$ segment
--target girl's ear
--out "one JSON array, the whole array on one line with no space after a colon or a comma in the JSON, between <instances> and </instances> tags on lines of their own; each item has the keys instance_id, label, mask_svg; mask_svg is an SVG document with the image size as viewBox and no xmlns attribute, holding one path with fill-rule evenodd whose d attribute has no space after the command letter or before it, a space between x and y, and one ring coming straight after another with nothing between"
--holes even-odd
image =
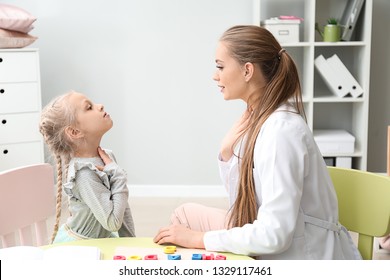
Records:
<instances>
[{"instance_id":1,"label":"girl's ear","mask_svg":"<svg viewBox=\"0 0 390 280\"><path fill-rule=\"evenodd\" d=\"M248 62L246 64L245 62L244 69L244 77L246 82L247 82L253 77L254 69L254 65L252 63Z\"/></svg>"},{"instance_id":2,"label":"girl's ear","mask_svg":"<svg viewBox=\"0 0 390 280\"><path fill-rule=\"evenodd\" d=\"M83 135L81 131L73 127L69 126L67 128L66 126L65 132L66 134L70 139L75 140L81 138Z\"/></svg>"}]
</instances>

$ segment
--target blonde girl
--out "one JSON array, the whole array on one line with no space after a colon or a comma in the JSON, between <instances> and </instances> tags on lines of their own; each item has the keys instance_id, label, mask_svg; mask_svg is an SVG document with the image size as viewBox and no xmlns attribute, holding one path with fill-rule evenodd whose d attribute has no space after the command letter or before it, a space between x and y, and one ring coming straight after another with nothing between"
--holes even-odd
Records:
<instances>
[{"instance_id":1,"label":"blonde girl","mask_svg":"<svg viewBox=\"0 0 390 280\"><path fill-rule=\"evenodd\" d=\"M229 194L231 208L227 211L194 204L185 204L176 209L172 215L172 225L160 229L154 239L159 244L172 243L186 247L203 248L213 251L223 251L252 256L264 259L360 259L361 257L345 228L338 223L338 209L337 198L324 161L304 117L300 84L297 69L291 57L268 30L257 26L234 26L226 31L220 39L216 53L216 71L213 78L217 83L225 100L241 99L248 105L241 117L223 139L218 161L222 180Z\"/></svg>"},{"instance_id":2,"label":"blonde girl","mask_svg":"<svg viewBox=\"0 0 390 280\"><path fill-rule=\"evenodd\" d=\"M73 91L56 98L45 107L42 112L39 128L49 149L56 159L57 169L57 193L56 220L51 241L55 243L90 238L102 238L120 236L135 236L133 220L128 202L128 192L126 175L125 171L118 166L112 151L100 149L100 144L102 137L113 126L113 122L109 114L104 111L104 106L100 104L95 104L84 95ZM62 190L67 194L70 214L66 222L59 228L61 214Z\"/></svg>"}]
</instances>

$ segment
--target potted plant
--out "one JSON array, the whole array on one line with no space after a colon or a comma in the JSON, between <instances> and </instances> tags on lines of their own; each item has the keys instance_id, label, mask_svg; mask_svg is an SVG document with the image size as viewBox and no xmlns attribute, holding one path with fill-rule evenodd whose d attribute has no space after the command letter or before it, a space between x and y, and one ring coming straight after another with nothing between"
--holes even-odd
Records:
<instances>
[{"instance_id":1,"label":"potted plant","mask_svg":"<svg viewBox=\"0 0 390 280\"><path fill-rule=\"evenodd\" d=\"M332 17L328 18L327 23L324 27L323 31L321 31L318 25L318 23L315 24L315 28L319 33L323 39L324 42L336 42L340 41L341 35L341 27L338 22L338 21L335 17Z\"/></svg>"}]
</instances>

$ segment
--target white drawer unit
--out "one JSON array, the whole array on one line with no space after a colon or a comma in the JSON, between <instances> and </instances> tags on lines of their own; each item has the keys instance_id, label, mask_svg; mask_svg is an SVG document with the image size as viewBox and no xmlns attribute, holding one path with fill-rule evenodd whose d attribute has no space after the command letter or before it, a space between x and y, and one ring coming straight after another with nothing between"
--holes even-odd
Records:
<instances>
[{"instance_id":1,"label":"white drawer unit","mask_svg":"<svg viewBox=\"0 0 390 280\"><path fill-rule=\"evenodd\" d=\"M0 49L0 171L26 165L40 163L44 162L44 158L43 139L39 132L39 120L41 108L40 68L39 65L39 53L38 49L25 49Z\"/></svg>"},{"instance_id":2,"label":"white drawer unit","mask_svg":"<svg viewBox=\"0 0 390 280\"><path fill-rule=\"evenodd\" d=\"M22 82L26 82L31 81L36 82L38 81L39 73L37 70L39 70L38 52L26 51L17 51L13 52L5 51L1 50L0 63L0 83L7 82L16 82L14 83Z\"/></svg>"},{"instance_id":3,"label":"white drawer unit","mask_svg":"<svg viewBox=\"0 0 390 280\"><path fill-rule=\"evenodd\" d=\"M38 127L39 119L39 113L27 113L25 114L14 114L0 115L0 143L17 143L29 141L40 141L41 138Z\"/></svg>"},{"instance_id":4,"label":"white drawer unit","mask_svg":"<svg viewBox=\"0 0 390 280\"><path fill-rule=\"evenodd\" d=\"M0 114L16 113L21 112L36 112L40 110L40 97L39 84L37 83L30 82L26 83L0 83Z\"/></svg>"},{"instance_id":5,"label":"white drawer unit","mask_svg":"<svg viewBox=\"0 0 390 280\"><path fill-rule=\"evenodd\" d=\"M20 166L35 164L41 162L42 162L43 148L41 142L29 142L31 143L12 144L8 144L0 145L0 172L4 170L14 168Z\"/></svg>"}]
</instances>

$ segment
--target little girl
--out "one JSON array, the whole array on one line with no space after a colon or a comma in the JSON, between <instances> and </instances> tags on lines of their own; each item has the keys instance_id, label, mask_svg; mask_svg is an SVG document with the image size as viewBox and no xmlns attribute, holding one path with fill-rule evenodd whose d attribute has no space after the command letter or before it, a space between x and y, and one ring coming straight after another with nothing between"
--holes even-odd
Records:
<instances>
[{"instance_id":1,"label":"little girl","mask_svg":"<svg viewBox=\"0 0 390 280\"><path fill-rule=\"evenodd\" d=\"M56 158L57 166L57 192L56 221L52 238L53 243L91 238L124 237L131 237L135 236L134 224L128 202L128 192L126 174L117 164L114 156L111 151L100 149L100 143L103 135L114 126L109 114L104 111L103 105L94 103L82 94L72 91L53 100L43 109L39 128L49 149ZM65 224L59 228L61 212L62 190L68 195L70 215Z\"/></svg>"}]
</instances>

